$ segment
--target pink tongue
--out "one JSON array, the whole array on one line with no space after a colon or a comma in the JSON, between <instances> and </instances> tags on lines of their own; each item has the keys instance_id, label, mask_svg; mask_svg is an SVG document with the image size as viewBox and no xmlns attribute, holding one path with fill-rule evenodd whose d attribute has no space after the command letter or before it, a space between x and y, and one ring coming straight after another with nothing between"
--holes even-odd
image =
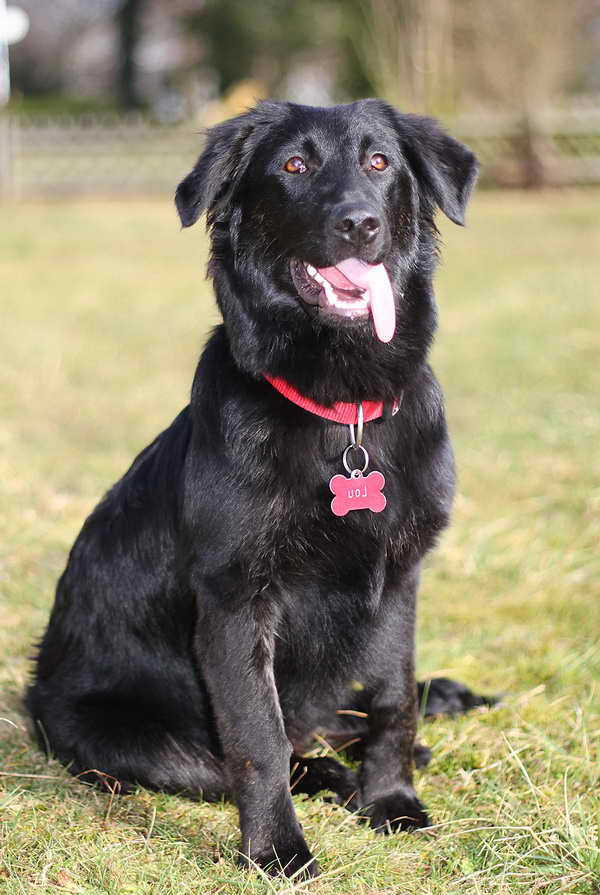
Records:
<instances>
[{"instance_id":1,"label":"pink tongue","mask_svg":"<svg viewBox=\"0 0 600 895\"><path fill-rule=\"evenodd\" d=\"M336 288L348 290L358 287L366 291L368 295L374 325L379 341L388 342L392 339L395 329L395 307L393 293L387 272L383 264L372 265L351 257L332 267L319 269L319 273Z\"/></svg>"}]
</instances>

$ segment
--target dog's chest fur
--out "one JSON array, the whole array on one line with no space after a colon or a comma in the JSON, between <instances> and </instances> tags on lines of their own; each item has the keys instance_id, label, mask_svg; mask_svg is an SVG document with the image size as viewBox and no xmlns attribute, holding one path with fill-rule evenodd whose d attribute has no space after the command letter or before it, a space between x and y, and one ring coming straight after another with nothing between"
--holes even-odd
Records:
<instances>
[{"instance_id":1,"label":"dog's chest fur","mask_svg":"<svg viewBox=\"0 0 600 895\"><path fill-rule=\"evenodd\" d=\"M193 456L203 462L187 480L197 482L205 478L214 495L207 510L206 502L192 500L188 515L196 528L195 543L201 546L201 565L208 575L219 574L219 569L235 566L237 584L243 581L247 597L265 606L265 625L277 631L276 648L279 665L286 680L304 688L313 668L322 679L339 678L372 638L385 603L400 597L398 582L412 571L447 522L453 490L453 466L438 387L428 367L405 393L400 412L389 420L365 424L363 442L371 457L369 467L385 474L387 506L380 514L358 509L341 518L332 514L329 481L334 474L343 473L342 454L350 439L349 426L328 422L290 403L265 382L250 382L220 362L221 377L217 384L202 376L202 386L194 391L191 412L196 429ZM218 482L210 480L211 450L226 458ZM219 417L211 418L213 405ZM211 401L216 389L219 401Z\"/></svg>"},{"instance_id":2,"label":"dog's chest fur","mask_svg":"<svg viewBox=\"0 0 600 895\"><path fill-rule=\"evenodd\" d=\"M281 415L263 414L263 407L240 401L226 412L224 445L229 459L228 470L219 483L224 492L219 505L222 513L232 509L228 524L230 541L251 577L277 579L286 587L294 581L317 578L340 583L347 574L355 583L369 577L376 566L391 558L410 567L431 545L434 537L447 519L453 482L450 449L446 438L421 439L418 447L408 433L410 409L387 421L369 423L365 427L364 444L369 453L369 469L384 473L387 504L381 514L365 509L352 511L343 517L335 517L331 508L330 478L336 474L347 475L342 464L342 455L351 438L347 426L328 422L295 407L284 407L284 399L276 398ZM422 453L416 463L415 448Z\"/></svg>"}]
</instances>

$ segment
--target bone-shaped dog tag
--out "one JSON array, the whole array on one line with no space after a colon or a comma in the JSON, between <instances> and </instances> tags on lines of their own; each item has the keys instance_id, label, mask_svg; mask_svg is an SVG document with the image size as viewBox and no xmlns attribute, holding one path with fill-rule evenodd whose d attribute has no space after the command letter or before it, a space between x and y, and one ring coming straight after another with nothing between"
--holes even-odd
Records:
<instances>
[{"instance_id":1,"label":"bone-shaped dog tag","mask_svg":"<svg viewBox=\"0 0 600 895\"><path fill-rule=\"evenodd\" d=\"M332 512L338 516L343 516L352 510L369 509L374 512L380 512L386 507L386 498L382 491L386 481L382 473L373 471L364 477L360 470L353 470L349 477L339 474L334 475L331 479L329 485L334 497L331 503Z\"/></svg>"}]
</instances>

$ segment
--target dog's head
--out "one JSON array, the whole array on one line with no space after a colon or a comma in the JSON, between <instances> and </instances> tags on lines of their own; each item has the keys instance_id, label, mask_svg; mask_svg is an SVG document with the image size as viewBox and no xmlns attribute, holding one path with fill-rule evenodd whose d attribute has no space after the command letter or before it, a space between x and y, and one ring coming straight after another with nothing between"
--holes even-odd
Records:
<instances>
[{"instance_id":1,"label":"dog's head","mask_svg":"<svg viewBox=\"0 0 600 895\"><path fill-rule=\"evenodd\" d=\"M435 255L433 215L438 206L456 223L463 224L466 205L477 175L477 161L464 145L444 133L432 119L399 113L381 100L364 100L349 105L318 109L289 103L263 102L247 113L212 128L196 166L177 188L176 203L183 226L191 226L206 209L213 240L211 271L234 353L240 365L257 374L276 365L273 347L303 343L305 350L317 339L321 349L352 345L359 352L401 345L408 321L402 299L415 275L431 276Z\"/></svg>"}]
</instances>

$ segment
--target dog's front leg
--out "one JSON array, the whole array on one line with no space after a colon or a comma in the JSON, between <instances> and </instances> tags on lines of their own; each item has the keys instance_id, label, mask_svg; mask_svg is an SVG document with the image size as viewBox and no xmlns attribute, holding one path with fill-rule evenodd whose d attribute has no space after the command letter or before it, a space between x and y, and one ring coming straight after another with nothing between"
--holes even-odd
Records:
<instances>
[{"instance_id":1,"label":"dog's front leg","mask_svg":"<svg viewBox=\"0 0 600 895\"><path fill-rule=\"evenodd\" d=\"M242 839L242 864L254 862L273 873L283 873L289 877L304 867L302 875L315 876L319 869L307 846L291 800L289 777L290 744L286 735L273 672L274 621L264 594L241 600L215 592L213 587L204 589L198 601L198 619L195 641L201 672L209 691L231 789L239 810Z\"/></svg>"},{"instance_id":2,"label":"dog's front leg","mask_svg":"<svg viewBox=\"0 0 600 895\"><path fill-rule=\"evenodd\" d=\"M380 637L377 642L377 655L373 663L377 670L377 679L372 683L368 713L368 735L360 777L363 810L369 815L371 826L379 832L387 833L427 826L429 822L427 815L414 790L412 776L414 747L417 722L417 695L414 653L416 592L418 584L418 569L407 575L395 575L387 588L386 603Z\"/></svg>"}]
</instances>

